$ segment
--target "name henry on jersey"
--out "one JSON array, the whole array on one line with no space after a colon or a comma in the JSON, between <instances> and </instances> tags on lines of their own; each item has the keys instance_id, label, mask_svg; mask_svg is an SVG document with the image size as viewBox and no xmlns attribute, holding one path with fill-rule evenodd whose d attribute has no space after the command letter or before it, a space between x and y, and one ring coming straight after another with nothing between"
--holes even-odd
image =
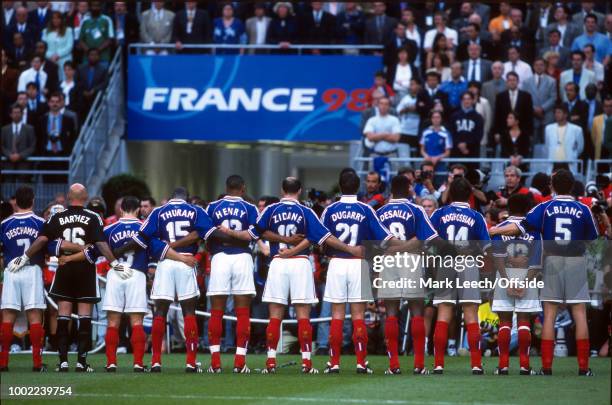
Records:
<instances>
[{"instance_id":1,"label":"name henry on jersey","mask_svg":"<svg viewBox=\"0 0 612 405\"><path fill-rule=\"evenodd\" d=\"M215 211L214 214L215 218L220 219L230 216L241 218L242 218L247 215L247 212L236 207L235 208L227 207Z\"/></svg>"},{"instance_id":2,"label":"name henry on jersey","mask_svg":"<svg viewBox=\"0 0 612 405\"><path fill-rule=\"evenodd\" d=\"M195 219L195 211L184 209L177 208L175 209L171 209L164 212L160 214L161 219L165 220L169 220L173 217L186 217L193 220Z\"/></svg>"},{"instance_id":3,"label":"name henry on jersey","mask_svg":"<svg viewBox=\"0 0 612 405\"><path fill-rule=\"evenodd\" d=\"M8 230L5 235L8 239L12 239L16 237L23 236L29 236L33 238L37 238L38 236L39 231L37 229L30 227L25 226L22 226L14 228Z\"/></svg>"},{"instance_id":4,"label":"name henry on jersey","mask_svg":"<svg viewBox=\"0 0 612 405\"><path fill-rule=\"evenodd\" d=\"M87 216L76 214L78 215L71 215L63 217L59 217L59 222L62 226L67 224L76 223L81 223L85 225L88 225L91 218Z\"/></svg>"}]
</instances>

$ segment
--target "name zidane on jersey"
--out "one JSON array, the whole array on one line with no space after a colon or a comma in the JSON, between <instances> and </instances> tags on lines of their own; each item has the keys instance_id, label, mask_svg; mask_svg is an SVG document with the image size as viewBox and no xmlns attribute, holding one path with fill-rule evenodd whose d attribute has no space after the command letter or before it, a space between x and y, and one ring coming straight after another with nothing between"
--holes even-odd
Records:
<instances>
[{"instance_id":1,"label":"name zidane on jersey","mask_svg":"<svg viewBox=\"0 0 612 405\"><path fill-rule=\"evenodd\" d=\"M462 289L494 289L498 286L505 289L526 289L535 288L540 289L544 287L544 282L540 280L526 278L522 279L516 278L497 278L493 280L488 279L471 281L455 279L435 280L431 278L420 278L417 285L417 280L403 277L396 280L385 280L378 277L373 279L372 284L373 288L378 289L383 289L387 288L392 289L413 289L417 288L434 289L449 289L453 288Z\"/></svg>"}]
</instances>

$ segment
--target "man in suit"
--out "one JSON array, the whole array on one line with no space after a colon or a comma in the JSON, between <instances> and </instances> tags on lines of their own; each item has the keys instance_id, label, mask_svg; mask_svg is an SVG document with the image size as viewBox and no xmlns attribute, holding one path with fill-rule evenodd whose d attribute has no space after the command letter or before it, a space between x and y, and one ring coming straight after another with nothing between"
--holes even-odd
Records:
<instances>
[{"instance_id":1,"label":"man in suit","mask_svg":"<svg viewBox=\"0 0 612 405\"><path fill-rule=\"evenodd\" d=\"M491 68L491 73L492 77L491 80L487 81L482 85L481 96L485 98L489 101L492 110L491 112L493 117L495 117L495 104L497 96L500 92L506 90L507 86L505 81L503 77L504 70L503 63L498 61L492 63Z\"/></svg>"},{"instance_id":2,"label":"man in suit","mask_svg":"<svg viewBox=\"0 0 612 405\"><path fill-rule=\"evenodd\" d=\"M604 27L604 23L605 17L602 13L594 10L594 2L581 2L581 11L574 14L572 18L572 22L580 28L580 32L584 32L584 18L589 14L593 14L597 17L597 21L598 31L603 31Z\"/></svg>"},{"instance_id":3,"label":"man in suit","mask_svg":"<svg viewBox=\"0 0 612 405\"><path fill-rule=\"evenodd\" d=\"M464 61L462 64L463 71L467 80L472 81L484 82L489 80L492 78L491 67L491 61L481 58L481 46L475 42L468 45L468 60Z\"/></svg>"},{"instance_id":4,"label":"man in suit","mask_svg":"<svg viewBox=\"0 0 612 405\"><path fill-rule=\"evenodd\" d=\"M2 155L8 160L2 164L3 169L14 170L29 170L30 164L27 160L34 152L36 145L36 139L33 127L22 123L22 109L19 105L15 104L11 108L10 116L11 118L11 123L1 128L1 139ZM3 181L9 182L18 180L21 181L27 181L27 176L3 176Z\"/></svg>"},{"instance_id":5,"label":"man in suit","mask_svg":"<svg viewBox=\"0 0 612 405\"><path fill-rule=\"evenodd\" d=\"M172 39L174 15L174 12L164 9L164 1L153 1L150 9L145 11L142 13L140 29L140 38L141 42L152 44L159 44L170 43ZM147 50L147 54L167 54L167 50L153 49Z\"/></svg>"},{"instance_id":6,"label":"man in suit","mask_svg":"<svg viewBox=\"0 0 612 405\"><path fill-rule=\"evenodd\" d=\"M38 2L38 7L30 11L28 15L28 22L34 26L39 34L43 32L42 31L47 25L51 15L51 11L50 9L49 2L43 2Z\"/></svg>"},{"instance_id":7,"label":"man in suit","mask_svg":"<svg viewBox=\"0 0 612 405\"><path fill-rule=\"evenodd\" d=\"M609 158L611 151L604 147L605 136L605 131L608 125L609 125L608 120L612 118L612 95L607 95L603 102L603 113L594 117L591 133L591 136L594 147L594 159L604 159Z\"/></svg>"},{"instance_id":8,"label":"man in suit","mask_svg":"<svg viewBox=\"0 0 612 405\"><path fill-rule=\"evenodd\" d=\"M461 61L465 61L469 58L468 51L468 46L474 43L480 45L481 51L480 51L482 59L490 59L492 54L492 45L490 41L485 39L481 38L481 30L479 25L475 23L470 23L465 28L465 35L467 39L459 44L456 53L457 60Z\"/></svg>"},{"instance_id":9,"label":"man in suit","mask_svg":"<svg viewBox=\"0 0 612 405\"><path fill-rule=\"evenodd\" d=\"M554 30L558 30L561 35L561 45L570 49L575 38L581 34L582 30L582 22L578 25L568 20L568 11L564 5L558 5L555 9L554 16L556 20L547 27L547 32Z\"/></svg>"},{"instance_id":10,"label":"man in suit","mask_svg":"<svg viewBox=\"0 0 612 405\"><path fill-rule=\"evenodd\" d=\"M519 49L522 56L522 59L531 64L534 58L535 50L534 32L532 32L528 26L522 23L522 19L523 15L521 10L517 8L513 8L511 11L510 16L512 24L510 28L502 32L501 37L501 41L503 48L507 50L513 47ZM521 79L526 79L522 77Z\"/></svg>"},{"instance_id":11,"label":"man in suit","mask_svg":"<svg viewBox=\"0 0 612 405\"><path fill-rule=\"evenodd\" d=\"M32 55L32 48L26 47L24 39L23 34L19 32L12 33L12 41L11 45L7 49L8 57L10 61L10 65L16 69L21 72L27 69L30 63Z\"/></svg>"},{"instance_id":12,"label":"man in suit","mask_svg":"<svg viewBox=\"0 0 612 405\"><path fill-rule=\"evenodd\" d=\"M543 134L545 126L554 121L553 110L557 97L556 81L545 73L546 64L543 59L539 58L534 61L534 75L522 83L522 89L531 95L533 104L533 115L534 141L540 143L544 141Z\"/></svg>"},{"instance_id":13,"label":"man in suit","mask_svg":"<svg viewBox=\"0 0 612 405\"><path fill-rule=\"evenodd\" d=\"M566 84L572 82L578 85L580 89L580 93L579 98L584 100L586 96L585 91L587 85L591 83L596 84L596 78L594 72L583 68L584 61L585 57L583 51L573 51L571 54L571 69L566 70L561 73L559 83L559 91L560 99L565 102L567 98L565 90L566 88Z\"/></svg>"},{"instance_id":14,"label":"man in suit","mask_svg":"<svg viewBox=\"0 0 612 405\"><path fill-rule=\"evenodd\" d=\"M539 56L541 58L548 52L555 52L559 54L559 61L558 65L560 69L565 69L569 68L570 64L570 59L571 53L570 48L564 46L560 43L561 37L560 31L556 29L548 30L547 36L548 40L548 46L542 47L540 51Z\"/></svg>"},{"instance_id":15,"label":"man in suit","mask_svg":"<svg viewBox=\"0 0 612 405\"><path fill-rule=\"evenodd\" d=\"M573 82L568 82L565 86L565 91L567 100L563 103L567 106L568 112L568 121L583 129L583 133L585 138L584 143L584 149L582 158L587 159L593 156L593 145L590 136L590 129L588 125L588 105L578 97L579 90L579 86Z\"/></svg>"},{"instance_id":16,"label":"man in suit","mask_svg":"<svg viewBox=\"0 0 612 405\"><path fill-rule=\"evenodd\" d=\"M12 25L15 21L15 6L13 1L2 1L2 15L1 26L3 30Z\"/></svg>"},{"instance_id":17,"label":"man in suit","mask_svg":"<svg viewBox=\"0 0 612 405\"><path fill-rule=\"evenodd\" d=\"M49 111L42 116L39 125L40 129L37 134L39 149L40 153L50 156L67 156L71 153L73 144L76 139L77 135L73 119L61 113L60 93L53 93L49 98Z\"/></svg>"},{"instance_id":18,"label":"man in suit","mask_svg":"<svg viewBox=\"0 0 612 405\"><path fill-rule=\"evenodd\" d=\"M332 43L335 37L336 29L336 18L330 13L323 10L322 2L311 2L311 10L307 11L300 17L300 21L298 25L300 32L299 37L301 42L305 44L328 44ZM321 54L320 50L314 49L310 51L314 54Z\"/></svg>"},{"instance_id":19,"label":"man in suit","mask_svg":"<svg viewBox=\"0 0 612 405\"><path fill-rule=\"evenodd\" d=\"M90 48L87 55L88 59L87 64L78 69L76 77L76 84L83 101L80 113L80 121L83 122L86 117L93 102L98 92L106 87L107 81L107 77L106 70L100 65L99 60L100 60L99 51L95 48Z\"/></svg>"},{"instance_id":20,"label":"man in suit","mask_svg":"<svg viewBox=\"0 0 612 405\"><path fill-rule=\"evenodd\" d=\"M115 32L115 37L118 45L122 47L128 43L137 42L139 37L139 23L137 18L133 13L129 12L126 2L115 2L112 15L110 16L114 24ZM127 55L126 51L125 55Z\"/></svg>"},{"instance_id":21,"label":"man in suit","mask_svg":"<svg viewBox=\"0 0 612 405\"><path fill-rule=\"evenodd\" d=\"M39 33L33 24L28 23L28 13L26 7L18 7L15 12L15 22L6 30L5 37L5 47L10 49L10 44L14 37L14 34L18 32L22 34L23 44L28 51L32 51L35 41L39 40Z\"/></svg>"},{"instance_id":22,"label":"man in suit","mask_svg":"<svg viewBox=\"0 0 612 405\"><path fill-rule=\"evenodd\" d=\"M528 92L518 89L519 77L517 73L509 71L506 75L507 90L498 94L495 100L495 110L493 130L495 142L499 144L500 135L499 131L506 126L507 115L511 111L515 113L519 121L521 132L531 138L533 133L533 102L531 96Z\"/></svg>"},{"instance_id":23,"label":"man in suit","mask_svg":"<svg viewBox=\"0 0 612 405\"><path fill-rule=\"evenodd\" d=\"M197 2L193 1L189 1L185 3L185 8L178 11L174 19L173 36L173 41L177 49L184 53L197 53L199 50L183 50L183 44L202 44L210 42L210 38L212 29L208 12L197 8Z\"/></svg>"},{"instance_id":24,"label":"man in suit","mask_svg":"<svg viewBox=\"0 0 612 405\"><path fill-rule=\"evenodd\" d=\"M374 15L367 20L365 27L365 44L377 44L382 45L396 26L397 20L385 14L386 7L384 2L374 2Z\"/></svg>"},{"instance_id":25,"label":"man in suit","mask_svg":"<svg viewBox=\"0 0 612 405\"><path fill-rule=\"evenodd\" d=\"M267 33L271 18L267 16L265 6L263 3L256 3L255 5L254 16L246 20L246 30L250 45L265 45ZM252 49L250 51L251 54L258 53L265 53L263 52Z\"/></svg>"},{"instance_id":26,"label":"man in suit","mask_svg":"<svg viewBox=\"0 0 612 405\"><path fill-rule=\"evenodd\" d=\"M35 55L39 56L41 60L41 68L47 75L47 79L45 89L45 95L51 94L59 89L59 68L57 64L51 60L46 58L47 44L43 41L38 41L35 46Z\"/></svg>"},{"instance_id":27,"label":"man in suit","mask_svg":"<svg viewBox=\"0 0 612 405\"><path fill-rule=\"evenodd\" d=\"M418 53L418 47L415 41L406 38L406 25L402 22L398 22L393 32L387 40L385 44L383 56L383 64L389 69L397 64L398 60L398 53L399 49L406 49L408 53L408 60L411 65L414 63Z\"/></svg>"},{"instance_id":28,"label":"man in suit","mask_svg":"<svg viewBox=\"0 0 612 405\"><path fill-rule=\"evenodd\" d=\"M426 73L426 82L421 91L417 95L417 111L420 116L420 128L421 130L429 119L430 112L434 110L442 111L443 115L447 120L450 119L451 111L448 99L448 94L440 89L440 84L441 78L439 73L434 70L431 70Z\"/></svg>"},{"instance_id":29,"label":"man in suit","mask_svg":"<svg viewBox=\"0 0 612 405\"><path fill-rule=\"evenodd\" d=\"M546 29L548 25L554 22L554 9L550 2L539 2L539 4L533 6L527 11L526 25L530 28L532 32L536 33L536 39L539 45L540 44L544 43L546 39Z\"/></svg>"},{"instance_id":30,"label":"man in suit","mask_svg":"<svg viewBox=\"0 0 612 405\"><path fill-rule=\"evenodd\" d=\"M552 162L556 162L564 160L577 160L582 153L584 148L584 138L582 128L576 125L568 122L568 110L566 104L556 104L554 111L555 122L546 126L545 131L545 147L548 159ZM569 170L577 171L577 164L571 164ZM550 169L552 172L552 163Z\"/></svg>"}]
</instances>

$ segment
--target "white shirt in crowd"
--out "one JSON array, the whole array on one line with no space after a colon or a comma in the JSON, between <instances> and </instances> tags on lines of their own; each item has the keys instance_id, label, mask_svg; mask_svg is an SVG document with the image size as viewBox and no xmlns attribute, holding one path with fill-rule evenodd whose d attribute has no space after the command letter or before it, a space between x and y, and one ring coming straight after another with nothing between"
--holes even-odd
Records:
<instances>
[{"instance_id":1,"label":"white shirt in crowd","mask_svg":"<svg viewBox=\"0 0 612 405\"><path fill-rule=\"evenodd\" d=\"M419 131L420 116L416 110L414 110L400 115L401 134L408 135L417 136ZM417 100L416 96L412 96L411 94L406 94L399 103L396 108L398 113L403 110L407 108L416 106Z\"/></svg>"},{"instance_id":2,"label":"white shirt in crowd","mask_svg":"<svg viewBox=\"0 0 612 405\"><path fill-rule=\"evenodd\" d=\"M509 61L504 63L504 75L503 77L505 81L506 74L512 71L518 74L519 78L519 84L524 82L533 75L533 72L531 66L525 62L520 60L513 64L513 63Z\"/></svg>"},{"instance_id":3,"label":"white shirt in crowd","mask_svg":"<svg viewBox=\"0 0 612 405\"><path fill-rule=\"evenodd\" d=\"M38 72L33 68L29 68L21 73L19 77L17 90L20 92L26 91L26 87L28 83L32 82L36 83L37 72L39 73L38 78L39 81L40 101L44 102L45 98L42 90L46 87L47 75L41 68Z\"/></svg>"},{"instance_id":4,"label":"white shirt in crowd","mask_svg":"<svg viewBox=\"0 0 612 405\"><path fill-rule=\"evenodd\" d=\"M266 43L267 27L266 20L263 18L258 18L256 21L256 44L259 45L264 44Z\"/></svg>"},{"instance_id":5,"label":"white shirt in crowd","mask_svg":"<svg viewBox=\"0 0 612 405\"><path fill-rule=\"evenodd\" d=\"M368 133L384 133L401 134L401 126L398 118L389 114L385 115L386 116L378 115L369 118L363 130L364 135ZM365 145L370 148L376 153L382 154L386 154L397 150L397 145L398 144L386 141L381 141L373 142L365 139Z\"/></svg>"},{"instance_id":6,"label":"white shirt in crowd","mask_svg":"<svg viewBox=\"0 0 612 405\"><path fill-rule=\"evenodd\" d=\"M412 79L412 70L409 64L403 65L397 63L396 70L393 85L393 90L400 92L407 92L409 88L411 77Z\"/></svg>"},{"instance_id":7,"label":"white shirt in crowd","mask_svg":"<svg viewBox=\"0 0 612 405\"><path fill-rule=\"evenodd\" d=\"M423 44L423 48L427 49L432 48L434 37L438 34L438 30L434 28L428 31L425 35ZM458 35L457 31L449 27L445 27L443 34L446 36L447 40L452 42L453 46L458 46Z\"/></svg>"}]
</instances>

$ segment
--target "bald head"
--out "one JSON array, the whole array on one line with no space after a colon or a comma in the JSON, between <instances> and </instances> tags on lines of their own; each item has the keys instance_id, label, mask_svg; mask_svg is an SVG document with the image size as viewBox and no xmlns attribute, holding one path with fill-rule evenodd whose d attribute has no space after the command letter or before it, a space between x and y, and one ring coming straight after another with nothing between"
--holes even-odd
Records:
<instances>
[{"instance_id":1,"label":"bald head","mask_svg":"<svg viewBox=\"0 0 612 405\"><path fill-rule=\"evenodd\" d=\"M84 206L88 199L88 195L87 190L85 186L79 183L74 183L76 184L71 185L68 192L68 200L70 205Z\"/></svg>"}]
</instances>

